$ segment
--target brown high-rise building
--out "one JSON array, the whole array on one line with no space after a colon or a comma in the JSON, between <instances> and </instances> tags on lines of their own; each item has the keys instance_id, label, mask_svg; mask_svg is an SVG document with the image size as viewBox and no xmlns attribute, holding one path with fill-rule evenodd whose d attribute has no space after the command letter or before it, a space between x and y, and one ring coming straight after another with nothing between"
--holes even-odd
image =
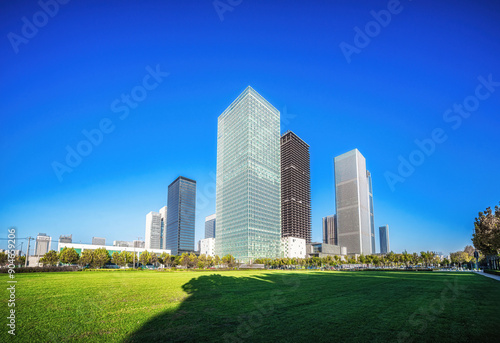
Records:
<instances>
[{"instance_id":1,"label":"brown high-rise building","mask_svg":"<svg viewBox=\"0 0 500 343\"><path fill-rule=\"evenodd\" d=\"M322 219L323 235L323 243L333 245L339 245L338 242L338 237L336 221L336 215L330 215L332 216L323 217Z\"/></svg>"},{"instance_id":2,"label":"brown high-rise building","mask_svg":"<svg viewBox=\"0 0 500 343\"><path fill-rule=\"evenodd\" d=\"M281 219L282 237L295 237L305 239L308 244L311 240L311 205L310 182L310 161L309 146L292 131L287 131L281 138Z\"/></svg>"}]
</instances>

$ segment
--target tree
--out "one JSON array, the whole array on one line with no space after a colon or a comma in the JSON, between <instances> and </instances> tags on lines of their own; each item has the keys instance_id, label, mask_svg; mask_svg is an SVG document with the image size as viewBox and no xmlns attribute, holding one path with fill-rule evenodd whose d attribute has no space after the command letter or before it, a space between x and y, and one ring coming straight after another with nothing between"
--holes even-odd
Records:
<instances>
[{"instance_id":1,"label":"tree","mask_svg":"<svg viewBox=\"0 0 500 343\"><path fill-rule=\"evenodd\" d=\"M164 265L166 266L170 264L170 254L163 252L159 257L159 262Z\"/></svg>"},{"instance_id":2,"label":"tree","mask_svg":"<svg viewBox=\"0 0 500 343\"><path fill-rule=\"evenodd\" d=\"M62 251L59 254L59 260L61 263L72 264L77 263L79 258L79 256L75 249L73 248L64 247Z\"/></svg>"},{"instance_id":3,"label":"tree","mask_svg":"<svg viewBox=\"0 0 500 343\"><path fill-rule=\"evenodd\" d=\"M15 265L19 266L23 266L25 265L26 257L27 256L20 256L16 255L14 263L15 263Z\"/></svg>"},{"instance_id":4,"label":"tree","mask_svg":"<svg viewBox=\"0 0 500 343\"><path fill-rule=\"evenodd\" d=\"M104 248L99 248L93 251L93 255L92 266L96 268L102 268L105 264L109 262L110 260L109 251Z\"/></svg>"},{"instance_id":5,"label":"tree","mask_svg":"<svg viewBox=\"0 0 500 343\"><path fill-rule=\"evenodd\" d=\"M152 258L150 253L146 250L140 254L139 258L139 262L143 264L141 265L145 265L150 264Z\"/></svg>"},{"instance_id":6,"label":"tree","mask_svg":"<svg viewBox=\"0 0 500 343\"><path fill-rule=\"evenodd\" d=\"M464 252L465 252L472 257L474 256L474 251L475 251L474 247L470 246L472 245L468 245L464 248Z\"/></svg>"},{"instance_id":7,"label":"tree","mask_svg":"<svg viewBox=\"0 0 500 343\"><path fill-rule=\"evenodd\" d=\"M57 252L55 250L51 250L45 254L39 261L45 265L47 265L52 266L58 264L59 260Z\"/></svg>"},{"instance_id":8,"label":"tree","mask_svg":"<svg viewBox=\"0 0 500 343\"><path fill-rule=\"evenodd\" d=\"M207 265L208 267L212 267L214 265L214 261L212 256L208 255L207 258Z\"/></svg>"},{"instance_id":9,"label":"tree","mask_svg":"<svg viewBox=\"0 0 500 343\"><path fill-rule=\"evenodd\" d=\"M227 265L228 268L230 268L234 267L235 263L234 257L232 255L228 254L222 258L222 263Z\"/></svg>"},{"instance_id":10,"label":"tree","mask_svg":"<svg viewBox=\"0 0 500 343\"><path fill-rule=\"evenodd\" d=\"M220 263L220 257L217 255L215 255L214 260L215 265L218 266Z\"/></svg>"},{"instance_id":11,"label":"tree","mask_svg":"<svg viewBox=\"0 0 500 343\"><path fill-rule=\"evenodd\" d=\"M159 259L158 255L156 253L152 253L150 254L151 258L150 263L156 266L157 266Z\"/></svg>"},{"instance_id":12,"label":"tree","mask_svg":"<svg viewBox=\"0 0 500 343\"><path fill-rule=\"evenodd\" d=\"M0 252L0 266L2 266L6 264L8 259L8 257L6 253L2 252Z\"/></svg>"},{"instance_id":13,"label":"tree","mask_svg":"<svg viewBox=\"0 0 500 343\"><path fill-rule=\"evenodd\" d=\"M120 254L122 260L123 266L127 265L128 264L133 263L134 257L132 252L124 251L123 250Z\"/></svg>"},{"instance_id":14,"label":"tree","mask_svg":"<svg viewBox=\"0 0 500 343\"><path fill-rule=\"evenodd\" d=\"M114 251L111 257L111 261L115 264L119 266L123 266L124 264L124 258L121 254L116 251Z\"/></svg>"},{"instance_id":15,"label":"tree","mask_svg":"<svg viewBox=\"0 0 500 343\"><path fill-rule=\"evenodd\" d=\"M441 262L441 263L443 266L447 266L451 263L450 262L447 258L444 258Z\"/></svg>"},{"instance_id":16,"label":"tree","mask_svg":"<svg viewBox=\"0 0 500 343\"><path fill-rule=\"evenodd\" d=\"M201 269L205 268L208 264L207 256L205 254L201 254L198 258L198 268Z\"/></svg>"},{"instance_id":17,"label":"tree","mask_svg":"<svg viewBox=\"0 0 500 343\"><path fill-rule=\"evenodd\" d=\"M359 257L359 261L361 264L365 264L367 260L366 259L366 258L362 253Z\"/></svg>"},{"instance_id":18,"label":"tree","mask_svg":"<svg viewBox=\"0 0 500 343\"><path fill-rule=\"evenodd\" d=\"M188 269L190 261L189 254L187 253L182 253L181 257L180 258L180 264Z\"/></svg>"},{"instance_id":19,"label":"tree","mask_svg":"<svg viewBox=\"0 0 500 343\"><path fill-rule=\"evenodd\" d=\"M496 205L494 213L489 206L485 212L479 212L478 216L475 220L474 226L476 231L473 235L472 241L477 250L478 250L485 255L498 255L500 251L500 207Z\"/></svg>"},{"instance_id":20,"label":"tree","mask_svg":"<svg viewBox=\"0 0 500 343\"><path fill-rule=\"evenodd\" d=\"M93 255L93 250L84 250L81 255L79 259L78 264L83 267L83 266L87 266L91 264L92 263L94 254Z\"/></svg>"},{"instance_id":21,"label":"tree","mask_svg":"<svg viewBox=\"0 0 500 343\"><path fill-rule=\"evenodd\" d=\"M467 254L467 253L463 251L460 251L456 252L450 253L450 258L452 263L457 263L461 267L463 263L467 263L473 258Z\"/></svg>"},{"instance_id":22,"label":"tree","mask_svg":"<svg viewBox=\"0 0 500 343\"><path fill-rule=\"evenodd\" d=\"M195 253L190 253L189 256L189 267L193 268L194 267L197 265L198 258Z\"/></svg>"}]
</instances>

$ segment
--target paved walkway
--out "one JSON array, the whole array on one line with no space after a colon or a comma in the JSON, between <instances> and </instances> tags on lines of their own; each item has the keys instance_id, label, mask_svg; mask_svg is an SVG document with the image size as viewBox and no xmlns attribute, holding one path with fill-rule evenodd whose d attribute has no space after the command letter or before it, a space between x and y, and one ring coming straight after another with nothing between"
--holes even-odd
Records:
<instances>
[{"instance_id":1,"label":"paved walkway","mask_svg":"<svg viewBox=\"0 0 500 343\"><path fill-rule=\"evenodd\" d=\"M477 274L481 275L494 279L498 281L500 281L500 276L495 275L486 273L484 272L474 272Z\"/></svg>"}]
</instances>

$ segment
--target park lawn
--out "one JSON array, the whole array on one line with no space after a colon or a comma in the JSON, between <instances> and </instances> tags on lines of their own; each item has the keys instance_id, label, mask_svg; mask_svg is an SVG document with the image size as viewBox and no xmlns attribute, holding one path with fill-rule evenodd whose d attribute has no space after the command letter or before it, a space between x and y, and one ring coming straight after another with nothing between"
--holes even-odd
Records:
<instances>
[{"instance_id":1,"label":"park lawn","mask_svg":"<svg viewBox=\"0 0 500 343\"><path fill-rule=\"evenodd\" d=\"M499 338L497 324L500 319L500 282L478 275L467 273L409 272L251 271L190 271L168 272L146 271L95 271L87 272L16 274L16 339L21 342L62 342L66 341L103 342L190 342L411 342L497 342ZM8 314L6 284L9 277L2 273L0 280L4 285L0 302L2 318L1 342L9 341L6 324Z\"/></svg>"}]
</instances>

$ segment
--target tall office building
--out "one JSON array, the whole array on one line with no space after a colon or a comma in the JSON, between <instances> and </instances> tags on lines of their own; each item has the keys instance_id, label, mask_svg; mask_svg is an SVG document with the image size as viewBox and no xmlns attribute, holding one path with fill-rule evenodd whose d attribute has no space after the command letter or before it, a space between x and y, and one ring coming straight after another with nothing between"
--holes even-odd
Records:
<instances>
[{"instance_id":1,"label":"tall office building","mask_svg":"<svg viewBox=\"0 0 500 343\"><path fill-rule=\"evenodd\" d=\"M215 253L220 256L231 254L238 260L245 262L261 257L275 258L280 256L281 228L281 210L280 199L281 195L280 152L280 115L278 110L253 89L249 85L238 97L218 118L217 168L216 213L217 222L216 231Z\"/></svg>"},{"instance_id":2,"label":"tall office building","mask_svg":"<svg viewBox=\"0 0 500 343\"><path fill-rule=\"evenodd\" d=\"M105 246L105 238L99 237L92 237L92 245L100 245Z\"/></svg>"},{"instance_id":3,"label":"tall office building","mask_svg":"<svg viewBox=\"0 0 500 343\"><path fill-rule=\"evenodd\" d=\"M72 243L72 235L67 236L63 235L62 234L59 238L59 243Z\"/></svg>"},{"instance_id":4,"label":"tall office building","mask_svg":"<svg viewBox=\"0 0 500 343\"><path fill-rule=\"evenodd\" d=\"M372 254L376 253L375 231L374 221L373 200L372 181L371 174L368 170L367 172L369 195L370 222L371 236L371 244L372 248L371 252Z\"/></svg>"},{"instance_id":5,"label":"tall office building","mask_svg":"<svg viewBox=\"0 0 500 343\"><path fill-rule=\"evenodd\" d=\"M329 215L331 216L324 217L322 218L323 238L323 243L333 245L339 245L338 242L338 236L336 222L336 215Z\"/></svg>"},{"instance_id":6,"label":"tall office building","mask_svg":"<svg viewBox=\"0 0 500 343\"><path fill-rule=\"evenodd\" d=\"M160 245L159 249L166 249L166 245L167 219L167 206L163 206L159 211L160 217Z\"/></svg>"},{"instance_id":7,"label":"tall office building","mask_svg":"<svg viewBox=\"0 0 500 343\"><path fill-rule=\"evenodd\" d=\"M384 254L390 252L389 235L389 227L390 226L387 225L379 227L380 247L380 252Z\"/></svg>"},{"instance_id":8,"label":"tall office building","mask_svg":"<svg viewBox=\"0 0 500 343\"><path fill-rule=\"evenodd\" d=\"M307 244L311 242L311 197L310 174L310 161L309 146L292 131L287 131L281 138L281 233L283 238L288 237L293 237L305 239Z\"/></svg>"},{"instance_id":9,"label":"tall office building","mask_svg":"<svg viewBox=\"0 0 500 343\"><path fill-rule=\"evenodd\" d=\"M182 176L180 176L168 186L168 205L167 222L166 245L166 249L171 250L171 255L179 255L185 252L193 252L195 241L195 216L196 194L196 181L190 179Z\"/></svg>"},{"instance_id":10,"label":"tall office building","mask_svg":"<svg viewBox=\"0 0 500 343\"><path fill-rule=\"evenodd\" d=\"M210 238L215 238L216 219L216 215L214 214L211 215L206 217L205 222L205 239Z\"/></svg>"},{"instance_id":11,"label":"tall office building","mask_svg":"<svg viewBox=\"0 0 500 343\"><path fill-rule=\"evenodd\" d=\"M166 231L167 211L167 207L165 206L158 211L160 212L156 212L150 211L146 216L145 243L146 249L166 249Z\"/></svg>"},{"instance_id":12,"label":"tall office building","mask_svg":"<svg viewBox=\"0 0 500 343\"><path fill-rule=\"evenodd\" d=\"M160 213L151 211L146 216L145 239L145 245L146 249L159 249L160 245L161 223L161 218Z\"/></svg>"},{"instance_id":13,"label":"tall office building","mask_svg":"<svg viewBox=\"0 0 500 343\"><path fill-rule=\"evenodd\" d=\"M35 252L35 256L42 256L44 255L50 250L51 246L51 237L46 235L45 233L39 233L37 237L36 238Z\"/></svg>"},{"instance_id":14,"label":"tall office building","mask_svg":"<svg viewBox=\"0 0 500 343\"><path fill-rule=\"evenodd\" d=\"M366 169L366 160L358 150L355 149L334 158L337 228L339 245L347 247L347 254L363 254L367 255L373 253L373 232L371 223L373 219L371 201L370 183L371 178L369 173Z\"/></svg>"}]
</instances>

